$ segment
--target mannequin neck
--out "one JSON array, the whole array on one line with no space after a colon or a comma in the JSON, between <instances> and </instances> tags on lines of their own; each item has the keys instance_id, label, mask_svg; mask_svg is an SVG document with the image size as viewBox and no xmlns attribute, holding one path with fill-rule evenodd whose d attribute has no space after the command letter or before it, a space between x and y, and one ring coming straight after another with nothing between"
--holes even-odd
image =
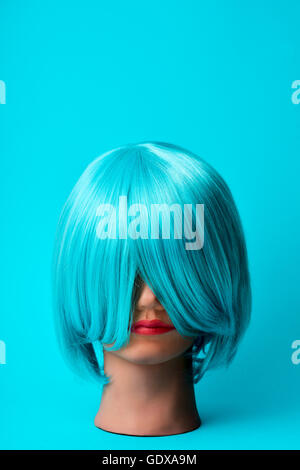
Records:
<instances>
[{"instance_id":1,"label":"mannequin neck","mask_svg":"<svg viewBox=\"0 0 300 470\"><path fill-rule=\"evenodd\" d=\"M158 436L178 434L194 430L200 426L201 422L197 411L194 392L194 387L189 373L190 369L190 359L181 356L159 364L136 364L128 361L108 351L104 351L104 358L105 374L110 377L110 383L104 386L100 407L95 419L95 425L104 430L121 434L144 436Z\"/></svg>"}]
</instances>

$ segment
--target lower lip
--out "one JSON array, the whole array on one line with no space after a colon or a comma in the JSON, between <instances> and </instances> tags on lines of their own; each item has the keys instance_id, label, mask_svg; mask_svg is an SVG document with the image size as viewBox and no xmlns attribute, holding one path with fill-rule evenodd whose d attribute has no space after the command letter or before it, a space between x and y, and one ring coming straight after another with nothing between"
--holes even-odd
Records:
<instances>
[{"instance_id":1,"label":"lower lip","mask_svg":"<svg viewBox=\"0 0 300 470\"><path fill-rule=\"evenodd\" d=\"M131 331L132 331L132 333L143 335L160 335L171 331L175 329L174 327L149 327L139 326L137 327L133 327Z\"/></svg>"}]
</instances>

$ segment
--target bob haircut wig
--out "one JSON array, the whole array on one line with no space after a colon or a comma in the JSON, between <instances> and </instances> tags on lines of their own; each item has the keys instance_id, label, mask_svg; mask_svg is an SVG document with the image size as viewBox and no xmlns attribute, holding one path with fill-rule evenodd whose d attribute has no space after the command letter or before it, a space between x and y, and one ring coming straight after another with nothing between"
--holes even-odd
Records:
<instances>
[{"instance_id":1,"label":"bob haircut wig","mask_svg":"<svg viewBox=\"0 0 300 470\"><path fill-rule=\"evenodd\" d=\"M76 370L89 371L107 383L109 379L104 375L103 358L103 344L107 350L117 350L126 345L129 340L132 317L139 294L141 280L147 283L167 312L179 334L196 338L193 345L185 354L190 357L193 380L195 384L208 369L221 365L228 365L235 355L239 342L249 323L251 307L251 293L246 246L240 218L230 190L220 175L205 161L193 153L175 145L158 142L141 142L120 147L105 153L90 164L79 179L63 207L59 222L54 252L53 279L56 324L60 344ZM159 237L155 239L143 236L134 238L116 237L99 237L99 218L96 210L102 203L117 207L120 196L126 196L128 205L141 203L148 208L153 204L192 204L194 217L196 204L204 204L204 244L200 250L186 250L184 239ZM146 223L141 215L140 225Z\"/></svg>"}]
</instances>

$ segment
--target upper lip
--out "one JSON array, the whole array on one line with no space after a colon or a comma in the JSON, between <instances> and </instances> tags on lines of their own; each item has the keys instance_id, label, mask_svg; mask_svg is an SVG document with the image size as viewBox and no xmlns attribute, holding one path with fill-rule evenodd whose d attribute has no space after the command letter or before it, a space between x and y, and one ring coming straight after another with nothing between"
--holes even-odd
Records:
<instances>
[{"instance_id":1,"label":"upper lip","mask_svg":"<svg viewBox=\"0 0 300 470\"><path fill-rule=\"evenodd\" d=\"M153 320L141 320L134 323L133 325L136 329L138 327L153 328L174 328L174 326L170 324L165 323L160 320L155 319Z\"/></svg>"}]
</instances>

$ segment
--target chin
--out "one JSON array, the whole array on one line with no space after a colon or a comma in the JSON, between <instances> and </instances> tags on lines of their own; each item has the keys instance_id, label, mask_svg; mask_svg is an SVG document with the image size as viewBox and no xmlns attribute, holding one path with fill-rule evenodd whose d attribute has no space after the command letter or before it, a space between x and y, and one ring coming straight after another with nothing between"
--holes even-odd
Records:
<instances>
[{"instance_id":1,"label":"chin","mask_svg":"<svg viewBox=\"0 0 300 470\"><path fill-rule=\"evenodd\" d=\"M168 350L164 344L160 344L157 342L149 343L147 344L143 343L135 345L128 349L123 351L122 357L127 360L131 362L136 364L153 365L168 361L183 354L183 353L186 348L181 349L173 348L169 348Z\"/></svg>"},{"instance_id":2,"label":"chin","mask_svg":"<svg viewBox=\"0 0 300 470\"><path fill-rule=\"evenodd\" d=\"M123 357L129 361L138 364L157 364L169 360L173 355L165 352L163 347L161 347L157 344L153 344L151 345L140 345L135 347L128 351L124 352Z\"/></svg>"}]
</instances>

